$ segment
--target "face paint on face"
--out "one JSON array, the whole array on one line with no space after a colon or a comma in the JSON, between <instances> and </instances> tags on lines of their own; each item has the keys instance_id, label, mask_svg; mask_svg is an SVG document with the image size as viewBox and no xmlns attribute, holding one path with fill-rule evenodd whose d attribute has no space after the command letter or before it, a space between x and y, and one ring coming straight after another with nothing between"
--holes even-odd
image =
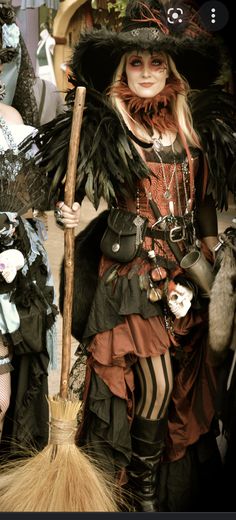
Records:
<instances>
[{"instance_id":1,"label":"face paint on face","mask_svg":"<svg viewBox=\"0 0 236 520\"><path fill-rule=\"evenodd\" d=\"M128 86L133 93L142 98L149 98L153 97L161 92L165 86L168 75L168 69L166 57L163 53L155 53L151 54L147 50L142 52L132 52L128 54L126 64L126 73Z\"/></svg>"}]
</instances>

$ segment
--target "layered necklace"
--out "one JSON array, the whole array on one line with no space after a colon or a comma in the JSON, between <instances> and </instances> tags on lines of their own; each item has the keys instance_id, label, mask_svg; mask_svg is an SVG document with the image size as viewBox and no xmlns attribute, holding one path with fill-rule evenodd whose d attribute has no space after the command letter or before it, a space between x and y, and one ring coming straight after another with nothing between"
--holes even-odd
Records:
<instances>
[{"instance_id":1,"label":"layered necklace","mask_svg":"<svg viewBox=\"0 0 236 520\"><path fill-rule=\"evenodd\" d=\"M129 136L131 137L133 141L143 148L148 149L152 149L155 153L160 161L165 189L163 195L166 200L169 200L171 196L171 192L170 190L173 181L176 175L176 162L174 157L173 170L169 182L167 182L167 178L162 158L160 153L164 148L162 140L162 133L157 137L151 137L152 141L151 143L143 142L128 129L127 131ZM172 145L173 157L174 155L173 144Z\"/></svg>"},{"instance_id":2,"label":"layered necklace","mask_svg":"<svg viewBox=\"0 0 236 520\"><path fill-rule=\"evenodd\" d=\"M134 134L127 128L127 132L131 139L142 148L147 149L152 149L158 158L161 166L161 170L164 186L163 197L168 204L169 210L169 214L173 216L174 214L174 203L172 199L171 192L171 188L174 181L176 185L176 194L178 210L179 215L185 214L189 212L191 207L191 197L189 192L189 176L188 159L182 162L183 185L184 193L184 203L185 207L183 211L180 194L179 180L178 177L175 153L172 141L171 145L173 158L173 163L170 167L170 177L168 180L167 174L164 163L162 158L161 153L165 147L162 140L162 133L157 137L149 137L153 140L149 142L142 141Z\"/></svg>"},{"instance_id":3,"label":"layered necklace","mask_svg":"<svg viewBox=\"0 0 236 520\"><path fill-rule=\"evenodd\" d=\"M165 168L162 157L160 151L164 148L160 138L155 138L153 144L152 148L154 152L157 156L160 162L162 172L162 176L164 184L163 198L168 202L170 215L174 215L174 205L171 194L171 189L173 182L175 182L176 194L177 201L178 213L181 216L190 212L191 208L191 195L190 190L188 158L182 161L181 165L182 174L182 178L184 194L184 203L185 207L183 211L183 201L181 202L180 190L178 174L177 169L176 158L174 149L173 142L171 144L173 159L173 165L169 166L171 173L168 182Z\"/></svg>"},{"instance_id":4,"label":"layered necklace","mask_svg":"<svg viewBox=\"0 0 236 520\"><path fill-rule=\"evenodd\" d=\"M174 180L175 178L176 184L176 188L177 186L177 170L175 157L174 153L173 144L172 142L173 161L173 165L170 166L170 172L172 168L172 171L170 175L169 181L167 181L167 178L164 163L163 165L163 160L159 152L160 148L156 149L156 143L154 143L153 147L152 147L160 162L162 174L164 185L163 197L168 204L169 212L170 215L174 216L174 201L172 200L171 191L171 187ZM178 189L177 192L178 194Z\"/></svg>"},{"instance_id":5,"label":"layered necklace","mask_svg":"<svg viewBox=\"0 0 236 520\"><path fill-rule=\"evenodd\" d=\"M163 145L161 139L161 135L157 138L153 138L153 143L152 148L155 153L159 159L161 165L164 184L165 186L165 190L163 194L164 198L167 200L169 200L171 196L171 192L170 189L172 185L173 180L176 174L176 165L175 156L174 159L173 170L168 184L166 174L162 158L159 152L163 149ZM173 155L174 157L173 143L172 144L172 149Z\"/></svg>"}]
</instances>

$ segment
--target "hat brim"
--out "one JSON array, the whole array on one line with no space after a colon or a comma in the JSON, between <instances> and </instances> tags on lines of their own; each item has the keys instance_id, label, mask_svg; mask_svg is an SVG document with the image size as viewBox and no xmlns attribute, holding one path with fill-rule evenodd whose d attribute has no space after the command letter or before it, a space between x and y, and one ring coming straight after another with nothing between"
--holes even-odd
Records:
<instances>
[{"instance_id":1,"label":"hat brim","mask_svg":"<svg viewBox=\"0 0 236 520\"><path fill-rule=\"evenodd\" d=\"M123 54L131 51L134 49L154 51L162 51L168 53L174 59L177 69L188 81L192 89L198 89L207 88L216 81L220 74L223 65L222 48L215 39L201 36L194 39L189 37L181 38L162 34L162 36L157 38L148 38L147 33L142 36L135 38L131 31L117 33L105 29L93 30L82 34L78 43L75 47L72 59L71 65L74 76L78 81L82 79L90 86L102 93L111 83L115 71L120 61Z\"/></svg>"}]
</instances>

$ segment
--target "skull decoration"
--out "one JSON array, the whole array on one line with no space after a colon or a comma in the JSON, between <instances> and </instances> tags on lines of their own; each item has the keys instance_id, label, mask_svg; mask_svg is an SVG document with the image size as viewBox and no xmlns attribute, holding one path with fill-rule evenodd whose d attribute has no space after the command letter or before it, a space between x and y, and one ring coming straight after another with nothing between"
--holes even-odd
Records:
<instances>
[{"instance_id":1,"label":"skull decoration","mask_svg":"<svg viewBox=\"0 0 236 520\"><path fill-rule=\"evenodd\" d=\"M177 283L174 288L170 292L168 296L168 303L169 307L174 315L178 318L184 317L187 313L191 305L191 301L193 297L193 292L192 290Z\"/></svg>"},{"instance_id":2,"label":"skull decoration","mask_svg":"<svg viewBox=\"0 0 236 520\"><path fill-rule=\"evenodd\" d=\"M22 253L18 250L16 249L9 249L0 253L0 272L3 277L7 283L11 283L14 279L17 273L17 270L21 269L24 265L24 257Z\"/></svg>"}]
</instances>

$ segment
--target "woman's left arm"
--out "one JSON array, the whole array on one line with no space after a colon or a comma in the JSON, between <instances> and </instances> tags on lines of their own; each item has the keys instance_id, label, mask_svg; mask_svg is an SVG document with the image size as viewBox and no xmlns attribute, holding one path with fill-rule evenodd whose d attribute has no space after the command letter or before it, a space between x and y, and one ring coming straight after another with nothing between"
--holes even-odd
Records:
<instances>
[{"instance_id":1,"label":"woman's left arm","mask_svg":"<svg viewBox=\"0 0 236 520\"><path fill-rule=\"evenodd\" d=\"M216 208L214 200L212 195L206 195L203 200L199 200L196 211L196 216L198 227L199 236L198 237L207 247L212 253L214 258L215 254L215 250L214 249L217 245L219 241L218 236L218 222Z\"/></svg>"}]
</instances>

